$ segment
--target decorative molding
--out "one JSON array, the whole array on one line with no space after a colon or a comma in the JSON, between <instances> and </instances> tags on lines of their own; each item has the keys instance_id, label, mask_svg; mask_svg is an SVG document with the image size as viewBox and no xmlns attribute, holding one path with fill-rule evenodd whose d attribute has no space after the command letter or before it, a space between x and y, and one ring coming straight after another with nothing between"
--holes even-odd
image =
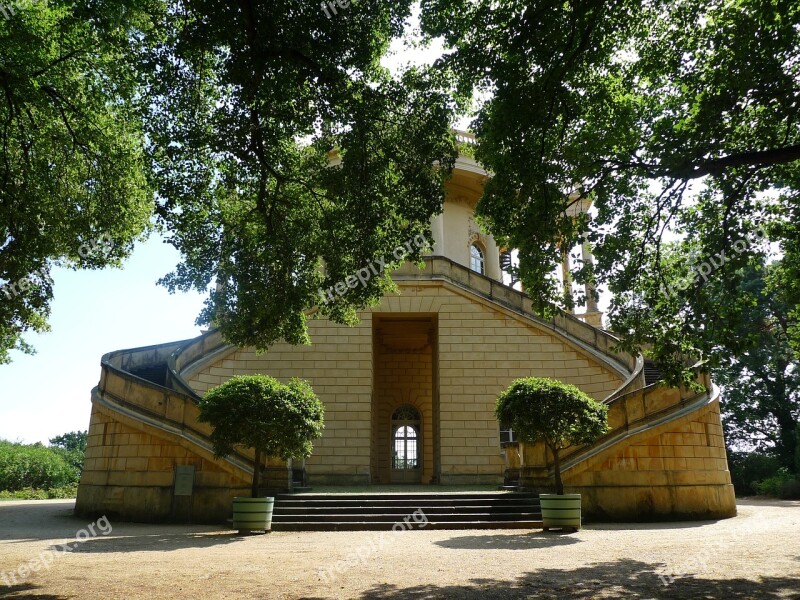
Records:
<instances>
[{"instance_id":1,"label":"decorative molding","mask_svg":"<svg viewBox=\"0 0 800 600\"><path fill-rule=\"evenodd\" d=\"M465 195L458 194L460 195L451 195L446 198L445 202L457 205L462 206L473 211L477 202L477 198L473 200L469 200Z\"/></svg>"}]
</instances>

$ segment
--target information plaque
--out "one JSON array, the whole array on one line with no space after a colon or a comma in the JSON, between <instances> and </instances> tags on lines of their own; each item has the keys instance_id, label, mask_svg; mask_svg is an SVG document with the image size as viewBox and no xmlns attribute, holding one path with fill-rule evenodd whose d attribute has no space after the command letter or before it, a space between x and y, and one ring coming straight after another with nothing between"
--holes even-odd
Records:
<instances>
[{"instance_id":1,"label":"information plaque","mask_svg":"<svg viewBox=\"0 0 800 600\"><path fill-rule=\"evenodd\" d=\"M176 467L175 480L175 496L191 496L193 491L194 473L195 467L191 465L180 465Z\"/></svg>"}]
</instances>

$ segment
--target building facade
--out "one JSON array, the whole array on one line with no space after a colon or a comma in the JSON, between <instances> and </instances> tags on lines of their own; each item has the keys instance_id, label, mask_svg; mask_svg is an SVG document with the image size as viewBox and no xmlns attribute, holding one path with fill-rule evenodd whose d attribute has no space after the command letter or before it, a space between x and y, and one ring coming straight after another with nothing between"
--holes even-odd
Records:
<instances>
[{"instance_id":1,"label":"building facade","mask_svg":"<svg viewBox=\"0 0 800 600\"><path fill-rule=\"evenodd\" d=\"M619 520L726 517L735 514L735 503L725 456L717 390L706 377L704 393L668 388L647 380L642 357L615 353L615 338L598 328L601 317L593 303L585 315L562 314L547 322L536 316L525 294L503 283L501 247L475 224L473 213L487 175L471 158L461 156L448 186L444 211L430 224L435 244L423 270L408 263L392 275L401 293L384 297L379 305L360 313L360 324L350 328L320 318L309 320L310 346L275 345L266 354L226 345L215 331L188 341L110 353L103 358L100 384L94 391L85 467L79 488L76 511L83 514L99 513L137 520L221 521L228 516L233 495L247 495L253 464L247 451L224 459L214 458L206 426L197 422L197 398L234 375L263 373L285 380L294 376L308 380L326 407L326 428L309 459L287 465L274 460L267 469L270 488L285 489L302 480L306 485L435 484L504 484L512 481L544 490L553 464L542 446L516 444L510 432L501 432L493 415L496 396L516 378L530 376L552 377L573 384L609 406L611 433L592 446L575 449L565 457L563 477L567 490L583 492L586 515Z\"/></svg>"}]
</instances>

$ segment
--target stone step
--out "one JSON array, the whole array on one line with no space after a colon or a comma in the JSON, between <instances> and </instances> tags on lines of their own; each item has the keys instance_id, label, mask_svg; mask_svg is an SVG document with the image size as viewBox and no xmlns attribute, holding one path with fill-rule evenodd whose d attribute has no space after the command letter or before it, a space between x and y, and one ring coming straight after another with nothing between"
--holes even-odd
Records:
<instances>
[{"instance_id":1,"label":"stone step","mask_svg":"<svg viewBox=\"0 0 800 600\"><path fill-rule=\"evenodd\" d=\"M272 531L390 531L397 523L396 521L350 522L333 521L325 522L273 522ZM430 522L421 530L440 530L501 529L538 529L542 527L542 520L511 520L509 521L466 521Z\"/></svg>"},{"instance_id":2,"label":"stone step","mask_svg":"<svg viewBox=\"0 0 800 600\"><path fill-rule=\"evenodd\" d=\"M480 513L509 514L524 512L540 512L540 506L538 502L516 505L505 505L501 506L487 505L442 506L417 506L413 507L381 506L287 506L279 503L275 505L273 514L289 515L296 514L326 514L332 512L339 514L408 514L414 510L421 509L427 513L451 514L466 513Z\"/></svg>"},{"instance_id":3,"label":"stone step","mask_svg":"<svg viewBox=\"0 0 800 600\"><path fill-rule=\"evenodd\" d=\"M394 493L317 493L278 494L275 500L386 500L443 499L447 500L472 499L511 500L532 498L538 500L538 494L531 492L521 492L503 491L501 492L471 492L467 493L457 492Z\"/></svg>"},{"instance_id":4,"label":"stone step","mask_svg":"<svg viewBox=\"0 0 800 600\"><path fill-rule=\"evenodd\" d=\"M425 529L476 529L535 528L541 526L541 515L538 495L530 493L486 492L464 493L428 492L424 493L327 494L313 493L277 495L273 515L273 531L390 530L405 522L415 529L423 529L412 519L407 520L416 510L422 510L427 521Z\"/></svg>"},{"instance_id":5,"label":"stone step","mask_svg":"<svg viewBox=\"0 0 800 600\"><path fill-rule=\"evenodd\" d=\"M280 522L317 522L321 523L330 522L381 522L392 523L403 522L410 514L398 512L388 512L390 513L367 514L343 514L339 513L317 514L300 514L286 515L273 513L273 523ZM482 521L541 520L541 512L511 513L481 513L471 512L444 514L440 513L430 513L424 512L425 516L429 522Z\"/></svg>"},{"instance_id":6,"label":"stone step","mask_svg":"<svg viewBox=\"0 0 800 600\"><path fill-rule=\"evenodd\" d=\"M423 505L461 506L490 504L500 506L511 506L538 503L538 496L488 497L470 497L416 496L388 497L384 495L377 495L373 497L363 497L353 498L348 496L332 497L317 497L309 498L304 495L296 496L276 496L276 502L286 506L405 506Z\"/></svg>"}]
</instances>

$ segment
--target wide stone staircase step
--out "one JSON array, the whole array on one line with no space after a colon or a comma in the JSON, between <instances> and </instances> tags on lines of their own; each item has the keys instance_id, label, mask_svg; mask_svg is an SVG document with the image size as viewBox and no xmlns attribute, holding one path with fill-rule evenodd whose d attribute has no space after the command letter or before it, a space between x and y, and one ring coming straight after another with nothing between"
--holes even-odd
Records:
<instances>
[{"instance_id":1,"label":"wide stone staircase step","mask_svg":"<svg viewBox=\"0 0 800 600\"><path fill-rule=\"evenodd\" d=\"M407 529L510 529L537 528L542 526L538 495L527 492L454 492L433 493L320 494L310 493L278 495L275 501L272 524L272 531L303 531L390 530L400 522Z\"/></svg>"}]
</instances>

